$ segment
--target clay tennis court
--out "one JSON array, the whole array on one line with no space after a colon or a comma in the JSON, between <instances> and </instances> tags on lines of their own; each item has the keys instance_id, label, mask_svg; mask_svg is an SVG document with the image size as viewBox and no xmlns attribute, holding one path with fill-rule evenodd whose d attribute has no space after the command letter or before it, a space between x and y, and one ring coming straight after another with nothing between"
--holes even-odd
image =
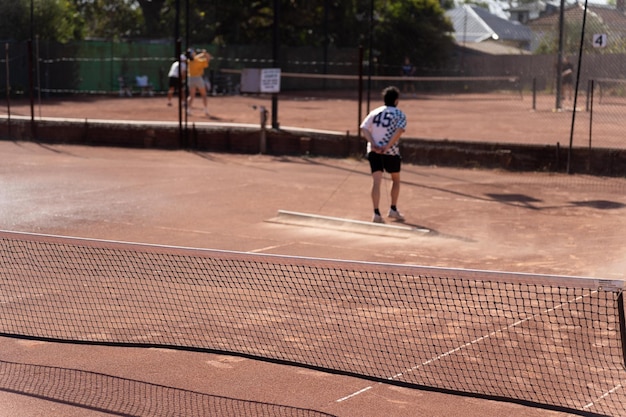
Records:
<instances>
[{"instance_id":1,"label":"clay tennis court","mask_svg":"<svg viewBox=\"0 0 626 417\"><path fill-rule=\"evenodd\" d=\"M568 147L570 140L573 102L565 102L565 111L554 111L554 96L543 94L533 98L532 94L510 91L502 94L428 95L402 96L399 107L408 115L406 138L514 144L542 145ZM79 97L34 100L32 109L29 100L13 100L8 110L6 104L0 110L0 114L11 112L15 116L31 117L31 109L34 117L54 117L88 119L134 120L177 122L179 117L176 99L169 108L166 97ZM280 127L291 127L324 130L356 135L359 122L358 96L353 93L313 92L282 94L278 101L277 121ZM626 147L621 134L626 129L625 100L617 99L606 105L596 103L594 112L587 111L586 98L581 95L577 103L574 133L572 137L573 145L585 148L589 146L621 149ZM205 117L198 97L191 116L184 118L189 127L199 123L239 123L260 126L260 108L265 107L269 111L267 126L272 126L272 99L266 95L209 96L208 105L210 115ZM366 94L362 96L361 117L365 117L368 108L373 109L382 103L378 92L371 92L369 108Z\"/></svg>"},{"instance_id":2,"label":"clay tennis court","mask_svg":"<svg viewBox=\"0 0 626 417\"><path fill-rule=\"evenodd\" d=\"M26 142L0 142L5 162L2 166L2 229L134 242L263 253L423 265L601 277L611 279L624 279L623 239L626 223L623 180L541 173L523 174L492 171L413 166L404 167L401 204L409 225L430 229L431 234L405 238L270 223L279 209L366 221L370 218L369 175L364 160L245 155L40 145ZM173 398L183 395L238 408L240 415L262 414L249 404L271 406L270 415L294 415L297 408L340 416L423 415L499 416L503 415L560 416L564 413L518 405L393 386L291 366L275 365L240 357L168 350L68 345L13 339L2 339L4 371L23 376L20 384L1 387L2 415L132 415L137 404L160 401L164 414L178 403ZM101 399L82 388L85 380L104 384L112 390ZM64 386L67 390L36 392L28 382L49 375L48 386ZM152 103L134 100L133 105ZM157 103L168 111L162 100Z\"/></svg>"}]
</instances>

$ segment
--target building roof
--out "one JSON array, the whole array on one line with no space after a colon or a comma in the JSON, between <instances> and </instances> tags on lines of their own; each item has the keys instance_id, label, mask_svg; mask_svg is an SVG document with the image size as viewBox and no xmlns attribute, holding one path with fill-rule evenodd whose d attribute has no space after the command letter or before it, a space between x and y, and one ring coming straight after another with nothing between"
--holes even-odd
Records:
<instances>
[{"instance_id":1,"label":"building roof","mask_svg":"<svg viewBox=\"0 0 626 417\"><path fill-rule=\"evenodd\" d=\"M587 3L588 12L593 14L609 29L614 32L622 33L626 33L626 15L612 6ZM548 30L556 28L559 22L559 17L558 8L554 13L550 13L529 22L528 26L535 30ZM585 8L583 4L577 3L566 7L564 11L564 16L566 20L575 21L582 21Z\"/></svg>"},{"instance_id":2,"label":"building roof","mask_svg":"<svg viewBox=\"0 0 626 417\"><path fill-rule=\"evenodd\" d=\"M479 42L489 39L519 42L530 42L532 34L529 28L516 22L512 22L494 15L485 9L472 5L464 5L448 11L447 10L446 14L452 23L455 31L453 35L458 43Z\"/></svg>"},{"instance_id":3,"label":"building roof","mask_svg":"<svg viewBox=\"0 0 626 417\"><path fill-rule=\"evenodd\" d=\"M481 54L498 55L522 55L531 54L530 51L518 48L499 41L489 39L482 42L472 43L467 43L463 45L458 45L459 48Z\"/></svg>"},{"instance_id":4,"label":"building roof","mask_svg":"<svg viewBox=\"0 0 626 417\"><path fill-rule=\"evenodd\" d=\"M531 3L523 3L516 6L511 7L506 10L509 12L530 11L534 11L541 12L546 10L546 3L540 0L539 1L535 1Z\"/></svg>"}]
</instances>

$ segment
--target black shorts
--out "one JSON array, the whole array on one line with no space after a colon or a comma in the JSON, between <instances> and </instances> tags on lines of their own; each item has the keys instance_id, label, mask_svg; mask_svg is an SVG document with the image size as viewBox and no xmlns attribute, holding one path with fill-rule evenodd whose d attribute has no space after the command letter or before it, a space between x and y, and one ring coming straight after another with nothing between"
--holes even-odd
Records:
<instances>
[{"instance_id":1,"label":"black shorts","mask_svg":"<svg viewBox=\"0 0 626 417\"><path fill-rule=\"evenodd\" d=\"M401 168L401 157L397 155L393 155L381 154L374 152L370 152L368 155L368 159L370 164L371 172L373 173L377 171L385 171L389 173L395 173L400 172Z\"/></svg>"},{"instance_id":2,"label":"black shorts","mask_svg":"<svg viewBox=\"0 0 626 417\"><path fill-rule=\"evenodd\" d=\"M169 87L177 90L178 88L178 84L179 80L178 77L169 77Z\"/></svg>"}]
</instances>

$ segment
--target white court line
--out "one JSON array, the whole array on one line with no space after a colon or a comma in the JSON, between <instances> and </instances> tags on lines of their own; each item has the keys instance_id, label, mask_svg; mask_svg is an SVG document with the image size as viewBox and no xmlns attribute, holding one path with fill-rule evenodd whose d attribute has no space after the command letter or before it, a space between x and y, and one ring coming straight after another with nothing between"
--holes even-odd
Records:
<instances>
[{"instance_id":1,"label":"white court line","mask_svg":"<svg viewBox=\"0 0 626 417\"><path fill-rule=\"evenodd\" d=\"M545 310L539 313L517 321L507 326L480 337L472 341L466 343L458 347L434 357L420 364L385 379L388 380L395 380L407 373L412 372L424 366L451 355L467 347L492 337L497 334L502 333L508 330L544 314L560 309L564 306L581 300L582 299L598 292L599 291L592 291L586 296L580 296L551 308ZM373 388L373 384L358 391L336 400L336 402L341 402L343 401L361 394ZM616 389L614 388L602 397L602 398Z\"/></svg>"},{"instance_id":2,"label":"white court line","mask_svg":"<svg viewBox=\"0 0 626 417\"><path fill-rule=\"evenodd\" d=\"M354 393L344 397L337 400L335 401L337 402L341 402L345 400L349 399L360 394L369 390L373 388L373 386L368 386Z\"/></svg>"},{"instance_id":3,"label":"white court line","mask_svg":"<svg viewBox=\"0 0 626 417\"><path fill-rule=\"evenodd\" d=\"M248 251L248 253L261 253L266 251L271 250L285 246L287 246L288 245L280 244L282 245L277 245L269 246L261 248L255 249Z\"/></svg>"},{"instance_id":4,"label":"white court line","mask_svg":"<svg viewBox=\"0 0 626 417\"><path fill-rule=\"evenodd\" d=\"M594 401L591 402L587 404L582 408L584 409L588 409L592 407L598 402L609 396L609 395L613 393L624 386L622 382L611 389L604 393Z\"/></svg>"},{"instance_id":5,"label":"white court line","mask_svg":"<svg viewBox=\"0 0 626 417\"><path fill-rule=\"evenodd\" d=\"M23 300L27 300L41 298L46 296L50 294L58 294L61 292L55 291L51 291L49 292L26 293L25 294L14 296L10 296L0 300L0 304L4 304L17 303Z\"/></svg>"}]
</instances>

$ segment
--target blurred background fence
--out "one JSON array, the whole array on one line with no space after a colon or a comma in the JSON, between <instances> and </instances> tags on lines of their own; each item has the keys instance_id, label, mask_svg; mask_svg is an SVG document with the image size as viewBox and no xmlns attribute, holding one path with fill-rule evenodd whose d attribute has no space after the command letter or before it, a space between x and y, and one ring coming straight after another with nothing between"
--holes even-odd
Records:
<instances>
[{"instance_id":1,"label":"blurred background fence","mask_svg":"<svg viewBox=\"0 0 626 417\"><path fill-rule=\"evenodd\" d=\"M620 150L626 148L626 141L622 133L626 128L626 53L600 53L593 49L583 51L577 95L570 100L565 96L558 101L557 53L537 54L491 55L465 49L456 53L448 67L413 78L400 77L401 64L379 63L374 60L371 68L359 48L329 49L300 47L292 48L282 47L278 64L283 74L280 96L299 95L320 99L341 97L356 100L364 90L369 109L370 91L376 104L379 100L378 93L385 85L396 84L402 88L408 98L435 100L467 100L469 110L472 100L490 100L503 103L484 117L498 119L498 111L513 111L533 125L542 124L544 130L553 130L559 137L551 137L548 144L560 143L583 147L600 147ZM52 42L37 42L32 46L35 56L34 90L38 101L53 97L91 94L116 96L121 93L121 84L134 85L136 76L147 76L155 94L164 94L168 87L167 72L176 55L173 43L84 41L63 44ZM262 68L275 67L271 47L247 46L218 47L211 45L193 45L209 50L215 58L206 74L212 83L213 94L239 94L240 70L247 68ZM29 45L25 42L6 42L0 73L0 94L9 100L29 97L28 53ZM444 128L428 139L482 139L472 136L472 125L466 128L466 138L453 138ZM507 138L519 143L533 142L530 132L519 132L519 138ZM563 54L573 63L577 74L579 58L577 54ZM578 115L564 118L574 109L574 98ZM455 114L450 114L450 121L454 122ZM359 84L359 73L363 76Z\"/></svg>"},{"instance_id":2,"label":"blurred background fence","mask_svg":"<svg viewBox=\"0 0 626 417\"><path fill-rule=\"evenodd\" d=\"M168 87L167 73L175 57L173 44L158 42L120 42L88 41L61 43L44 41L35 43L36 65L35 89L47 96L54 94L114 94L119 91L119 76L131 79L139 75L148 75L156 91L165 92ZM423 77L488 77L514 76L520 80L514 85L495 83L488 85L470 82L444 83L436 81L416 85L423 91L457 93L510 89L514 91L520 89L529 95L534 90L539 94L555 94L557 54L536 54L496 55L466 52L456 55L448 68L431 71ZM359 48L327 49L299 47L288 48L281 48L279 66L284 73L359 75ZM271 47L247 46L216 47L209 45L196 45L210 51L215 57L211 65L210 76L217 80L217 93L237 93L237 77L220 76L220 69L266 68L274 66ZM590 81L603 82L605 100L621 102L626 96L626 53L609 54L584 54L580 74L581 94L587 94ZM28 47L26 42L5 42L5 56L0 59L3 67L0 71L0 94L5 95L9 84L12 97L26 94L29 86L28 69ZM301 78L297 81L283 80L281 85L285 91L327 88L355 93L353 84L345 82L321 82L317 79ZM375 62L371 74L375 76L400 76L401 65L380 64ZM361 69L365 76L369 75L368 63L363 60ZM578 55L567 55L571 62L577 63Z\"/></svg>"}]
</instances>

